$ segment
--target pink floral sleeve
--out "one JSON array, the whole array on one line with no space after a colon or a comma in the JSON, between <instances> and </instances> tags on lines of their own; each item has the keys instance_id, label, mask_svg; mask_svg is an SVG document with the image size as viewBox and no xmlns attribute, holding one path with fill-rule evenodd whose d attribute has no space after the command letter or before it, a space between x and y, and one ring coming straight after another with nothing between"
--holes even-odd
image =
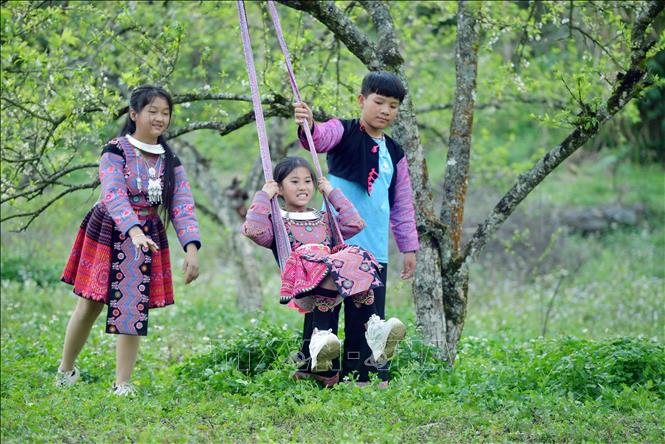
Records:
<instances>
[{"instance_id":1,"label":"pink floral sleeve","mask_svg":"<svg viewBox=\"0 0 665 444\"><path fill-rule=\"evenodd\" d=\"M128 196L127 187L123 173L124 161L123 156L105 151L101 157L99 167L99 176L101 184L102 196L101 200L117 227L121 232L126 234L134 225L140 225L139 220L132 208Z\"/></svg>"},{"instance_id":2,"label":"pink floral sleeve","mask_svg":"<svg viewBox=\"0 0 665 444\"><path fill-rule=\"evenodd\" d=\"M195 212L195 206L194 199L191 192L190 184L188 180L183 166L181 165L175 167L175 184L173 200L171 208L171 219L179 241L184 249L189 243L194 242L200 250L201 244L199 227Z\"/></svg>"}]
</instances>

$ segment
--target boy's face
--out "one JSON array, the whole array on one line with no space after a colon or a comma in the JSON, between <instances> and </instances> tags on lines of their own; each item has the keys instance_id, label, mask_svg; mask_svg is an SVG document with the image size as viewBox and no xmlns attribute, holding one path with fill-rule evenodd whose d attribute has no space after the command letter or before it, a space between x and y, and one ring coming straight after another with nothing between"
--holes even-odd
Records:
<instances>
[{"instance_id":1,"label":"boy's face","mask_svg":"<svg viewBox=\"0 0 665 444\"><path fill-rule=\"evenodd\" d=\"M399 110L400 102L397 98L380 95L375 93L372 93L367 96L359 95L358 98L361 109L361 117L364 122L374 128L382 130L388 127L395 119Z\"/></svg>"}]
</instances>

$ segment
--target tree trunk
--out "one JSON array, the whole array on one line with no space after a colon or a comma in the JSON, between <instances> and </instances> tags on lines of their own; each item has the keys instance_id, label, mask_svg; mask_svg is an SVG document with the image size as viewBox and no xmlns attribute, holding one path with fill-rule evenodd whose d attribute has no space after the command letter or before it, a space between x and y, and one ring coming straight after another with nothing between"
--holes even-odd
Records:
<instances>
[{"instance_id":1,"label":"tree trunk","mask_svg":"<svg viewBox=\"0 0 665 444\"><path fill-rule=\"evenodd\" d=\"M230 252L236 273L237 284L236 303L237 307L246 312L256 311L262 308L262 302L263 298L261 284L261 280L257 278L258 264L254 256L255 249L251 241L242 234L239 228L244 220L244 210L248 195L241 186L239 181L235 179L224 191L223 196L222 206L218 206L218 215L230 232L228 232Z\"/></svg>"},{"instance_id":2,"label":"tree trunk","mask_svg":"<svg viewBox=\"0 0 665 444\"><path fill-rule=\"evenodd\" d=\"M414 205L416 209L416 221L419 233L420 249L417 255L417 264L412 289L418 328L422 330L424 341L442 351L446 351L446 323L441 275L442 266L441 253L445 244L445 229L434 215L434 208L424 150L420 143L417 121L411 96L407 94L392 129L393 136L404 147L409 167L414 196ZM408 89L408 83L401 69L397 74Z\"/></svg>"},{"instance_id":3,"label":"tree trunk","mask_svg":"<svg viewBox=\"0 0 665 444\"><path fill-rule=\"evenodd\" d=\"M445 229L434 215L434 207L423 147L420 143L418 125L412 96L408 94L409 84L405 74L404 61L399 49L399 43L389 11L384 2L372 1L362 1L362 5L368 11L376 29L378 38L376 53L380 56L381 64L380 68L392 71L398 76L407 90L407 94L402 104L396 121L392 128L392 135L403 147L409 163L416 211L416 222L419 229L421 248L417 255L416 272L412 290L417 319L417 326L422 331L424 342L445 353L445 357L449 359L446 335L446 318L441 277L442 264L441 257L446 248L444 239Z\"/></svg>"},{"instance_id":4,"label":"tree trunk","mask_svg":"<svg viewBox=\"0 0 665 444\"><path fill-rule=\"evenodd\" d=\"M461 228L468 175L479 39L475 21L471 10L481 5L460 0L457 23L456 64L457 74L453 116L451 124L449 161L446 170L445 197L441 217L435 217L424 152L420 144L415 113L411 97L407 95L393 128L393 136L403 146L409 162L421 249L418 254L413 291L418 324L422 329L424 341L441 349L450 364L454 362L466 315L469 267L489 239L524 198L557 166L584 143L596 135L601 125L607 121L647 85L645 66L646 53L653 43L648 41L646 29L662 11L665 5L657 0L647 3L636 19L631 34L631 66L624 72L619 74L617 86L603 107L586 117L562 143L553 149L528 172L518 178L517 182L501 200L463 249L461 243ZM364 0L360 2L370 15L377 37L376 44L331 1L278 0L287 6L307 12L332 31L369 70L384 69L394 72L400 77L408 91L408 82L404 74L404 62L391 16L385 2Z\"/></svg>"},{"instance_id":5,"label":"tree trunk","mask_svg":"<svg viewBox=\"0 0 665 444\"><path fill-rule=\"evenodd\" d=\"M459 270L458 265L461 248L463 215L467 190L476 87L477 67L477 54L480 42L476 19L471 5L466 1L459 1L458 6L456 44L456 87L450 131L449 148L443 188L444 188L441 216L442 223L448 227L446 234L447 248L444 249L442 277L443 295L446 319L446 340L449 363L454 363L457 346L465 321L468 296L468 269Z\"/></svg>"},{"instance_id":6,"label":"tree trunk","mask_svg":"<svg viewBox=\"0 0 665 444\"><path fill-rule=\"evenodd\" d=\"M209 161L200 154L193 145L179 139L174 139L170 142L176 147L191 179L197 183L197 188L205 194L213 209L206 212L217 222L220 235L228 237L228 250L235 273L237 286L236 295L237 306L244 311L256 311L262 307L262 291L260 279L256 279L256 272L258 265L254 257L254 251L250 241L243 236L238 228L241 224L243 219L242 212L248 195L240 186L240 182L234 179L229 187L224 188L219 182L218 177L210 168Z\"/></svg>"}]
</instances>

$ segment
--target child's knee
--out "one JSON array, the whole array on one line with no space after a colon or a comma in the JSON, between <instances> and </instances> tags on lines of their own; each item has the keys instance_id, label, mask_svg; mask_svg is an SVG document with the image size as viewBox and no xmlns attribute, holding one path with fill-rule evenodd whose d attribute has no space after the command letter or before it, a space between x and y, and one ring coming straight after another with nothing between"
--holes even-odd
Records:
<instances>
[{"instance_id":1,"label":"child's knee","mask_svg":"<svg viewBox=\"0 0 665 444\"><path fill-rule=\"evenodd\" d=\"M80 319L85 320L95 320L99 315L104 307L104 303L94 301L87 299L82 298L77 305L76 310L76 314Z\"/></svg>"}]
</instances>

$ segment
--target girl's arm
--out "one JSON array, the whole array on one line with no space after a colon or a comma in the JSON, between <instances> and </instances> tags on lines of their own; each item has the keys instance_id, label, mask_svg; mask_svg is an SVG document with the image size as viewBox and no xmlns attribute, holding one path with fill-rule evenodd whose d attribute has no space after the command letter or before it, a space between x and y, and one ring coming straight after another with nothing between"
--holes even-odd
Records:
<instances>
[{"instance_id":1,"label":"girl's arm","mask_svg":"<svg viewBox=\"0 0 665 444\"><path fill-rule=\"evenodd\" d=\"M336 188L329 193L328 198L332 206L334 207L338 214L335 216L342 235L344 239L348 239L363 230L366 225L364 221L351 202L346 198L341 190Z\"/></svg>"},{"instance_id":2,"label":"girl's arm","mask_svg":"<svg viewBox=\"0 0 665 444\"><path fill-rule=\"evenodd\" d=\"M242 227L242 233L253 241L259 245L267 248L271 248L274 238L271 219L270 218L271 208L269 195L265 191L259 190L254 197L252 203L247 212L246 219Z\"/></svg>"},{"instance_id":3,"label":"girl's arm","mask_svg":"<svg viewBox=\"0 0 665 444\"><path fill-rule=\"evenodd\" d=\"M390 212L390 222L393 234L397 245L400 252L404 253L418 251L420 246L417 232L415 218L415 212L413 202L413 194L408 169L407 159L404 156L397 165L394 202Z\"/></svg>"},{"instance_id":4,"label":"girl's arm","mask_svg":"<svg viewBox=\"0 0 665 444\"><path fill-rule=\"evenodd\" d=\"M184 250L188 251L188 244L193 243L199 250L201 246L199 226L195 213L195 205L190 186L184 168L176 156L175 169L175 183L173 199L171 209L171 220L179 240Z\"/></svg>"},{"instance_id":5,"label":"girl's arm","mask_svg":"<svg viewBox=\"0 0 665 444\"><path fill-rule=\"evenodd\" d=\"M123 171L125 162L121 148L116 145L110 144L103 150L99 166L99 176L101 184L101 202L106 208L120 232L127 234L132 227L141 225L137 216L133 210L129 201L127 187Z\"/></svg>"}]
</instances>

